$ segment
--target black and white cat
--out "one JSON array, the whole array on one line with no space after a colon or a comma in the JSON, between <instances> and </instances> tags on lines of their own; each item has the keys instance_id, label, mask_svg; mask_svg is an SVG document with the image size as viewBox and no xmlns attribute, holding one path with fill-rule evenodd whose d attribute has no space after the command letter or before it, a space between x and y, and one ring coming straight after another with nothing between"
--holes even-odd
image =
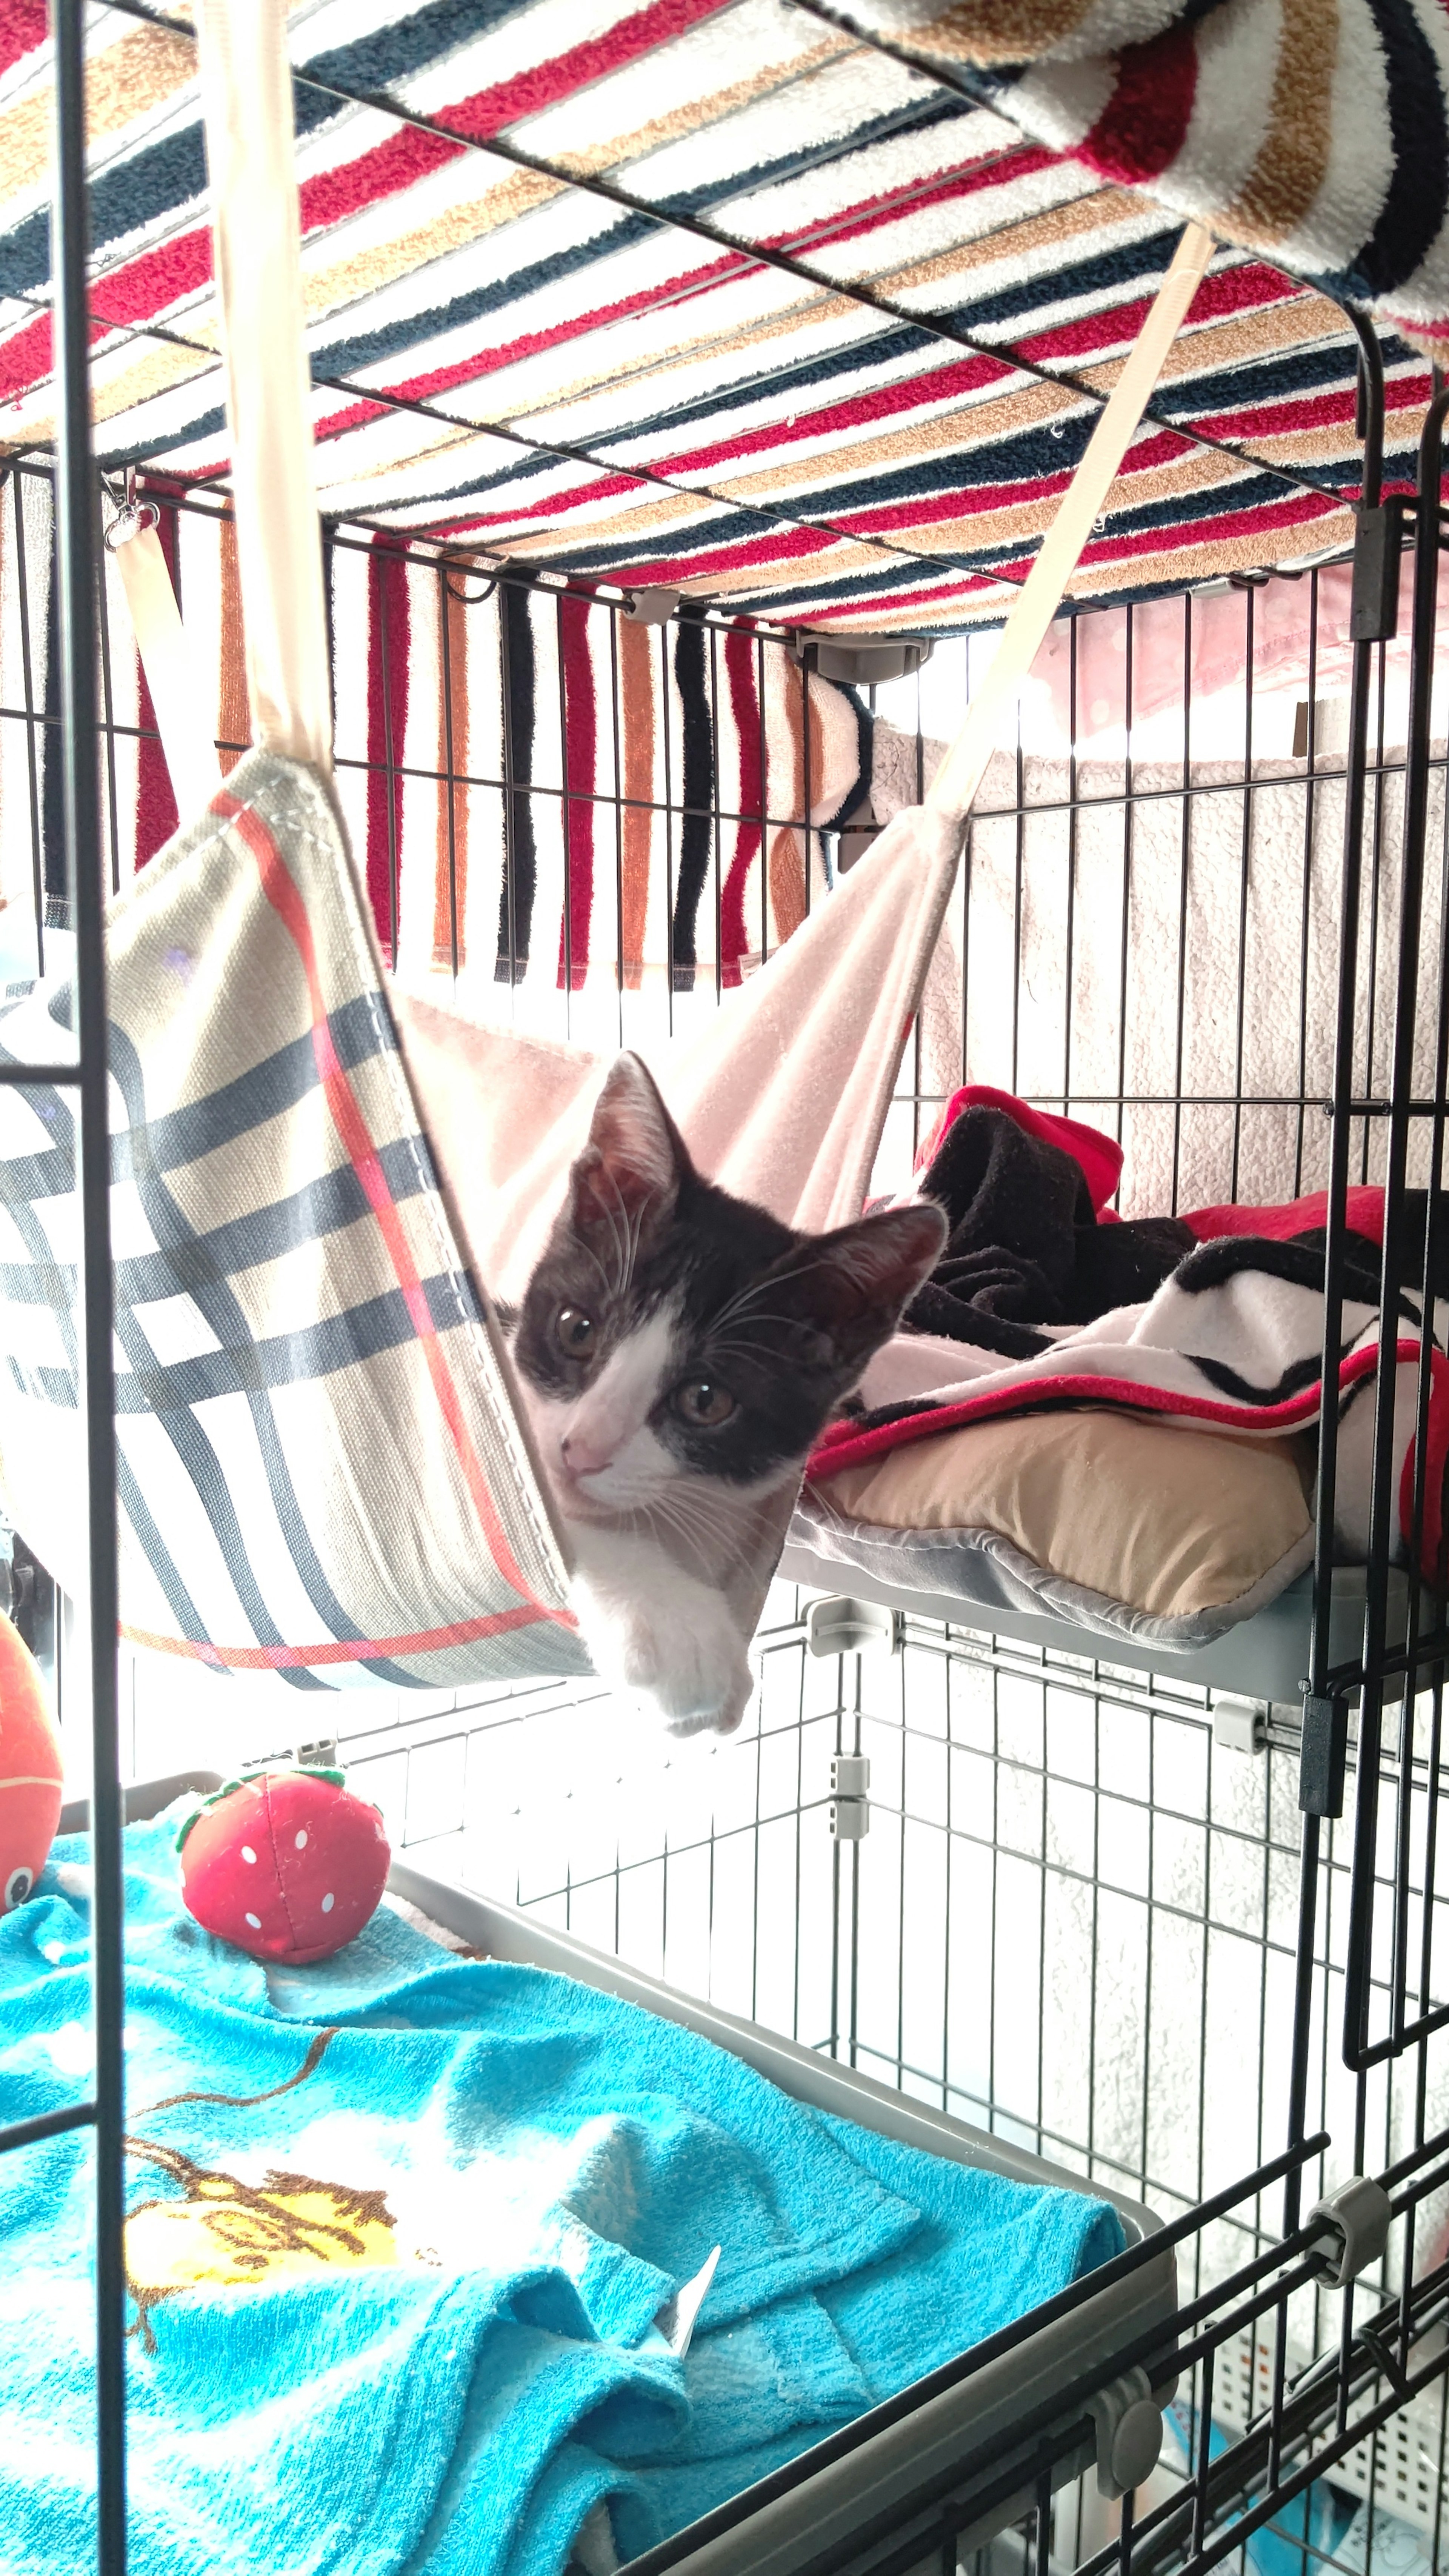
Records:
<instances>
[{"instance_id":1,"label":"black and white cat","mask_svg":"<svg viewBox=\"0 0 1449 2576\"><path fill-rule=\"evenodd\" d=\"M676 1733L737 1726L752 1689L746 1648L800 1470L818 1435L934 1266L946 1239L945 1217L927 1201L876 1214L822 1236L802 1234L701 1178L645 1066L627 1053L610 1070L546 1249L531 1277L513 1330L513 1351L537 1448L576 1558L575 1598L585 1642L603 1679L654 1702Z\"/></svg>"}]
</instances>

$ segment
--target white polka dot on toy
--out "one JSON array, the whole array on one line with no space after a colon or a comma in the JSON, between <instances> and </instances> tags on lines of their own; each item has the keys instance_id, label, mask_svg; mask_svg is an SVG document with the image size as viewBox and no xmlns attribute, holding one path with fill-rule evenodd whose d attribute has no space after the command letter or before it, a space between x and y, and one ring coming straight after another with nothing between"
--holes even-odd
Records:
<instances>
[{"instance_id":1,"label":"white polka dot on toy","mask_svg":"<svg viewBox=\"0 0 1449 2576\"><path fill-rule=\"evenodd\" d=\"M300 1851L307 1846L308 1836L306 1830L300 1830L295 1837L295 1848Z\"/></svg>"},{"instance_id":2,"label":"white polka dot on toy","mask_svg":"<svg viewBox=\"0 0 1449 2576\"><path fill-rule=\"evenodd\" d=\"M242 1845L241 1850L241 1857L244 1862L255 1865L257 1856L255 1850L247 1845Z\"/></svg>"},{"instance_id":3,"label":"white polka dot on toy","mask_svg":"<svg viewBox=\"0 0 1449 2576\"><path fill-rule=\"evenodd\" d=\"M246 1922L252 1929L261 1930L261 1921L259 1917L247 1911L245 1918Z\"/></svg>"},{"instance_id":4,"label":"white polka dot on toy","mask_svg":"<svg viewBox=\"0 0 1449 2576\"><path fill-rule=\"evenodd\" d=\"M323 1896L321 1906L322 1913L326 1914L332 1911L335 1901L334 1894L329 1892Z\"/></svg>"}]
</instances>

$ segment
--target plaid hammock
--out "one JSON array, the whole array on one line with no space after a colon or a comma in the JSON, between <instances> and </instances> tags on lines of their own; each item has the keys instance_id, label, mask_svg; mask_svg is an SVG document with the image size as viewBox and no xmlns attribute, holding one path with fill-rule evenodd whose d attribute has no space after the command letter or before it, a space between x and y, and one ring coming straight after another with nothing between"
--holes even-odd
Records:
<instances>
[{"instance_id":1,"label":"plaid hammock","mask_svg":"<svg viewBox=\"0 0 1449 2576\"><path fill-rule=\"evenodd\" d=\"M304 1689L363 1683L424 1687L590 1669L565 1605L565 1577L508 1402L506 1368L460 1251L413 1099L337 821L320 780L303 766L254 750L208 809L112 907L109 931L122 1635L225 1674L271 1672ZM78 1382L79 1204L73 1094L37 1085L0 1091L0 1461L9 1516L68 1591L84 1588L83 1425ZM0 1016L4 1061L54 1060L68 995L42 988Z\"/></svg>"}]
</instances>

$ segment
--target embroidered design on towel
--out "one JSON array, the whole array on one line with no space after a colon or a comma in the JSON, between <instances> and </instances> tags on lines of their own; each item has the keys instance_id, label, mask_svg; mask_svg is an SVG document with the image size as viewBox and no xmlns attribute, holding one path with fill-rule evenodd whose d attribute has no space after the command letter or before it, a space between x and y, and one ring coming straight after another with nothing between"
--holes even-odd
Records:
<instances>
[{"instance_id":1,"label":"embroidered design on towel","mask_svg":"<svg viewBox=\"0 0 1449 2576\"><path fill-rule=\"evenodd\" d=\"M436 2268L438 2257L430 2246L405 2256L398 2247L397 2220L381 2190L268 2167L258 2185L220 2168L203 2166L172 2144L133 2134L123 2140L126 2155L180 2185L180 2197L158 2197L132 2206L123 2225L123 2252L127 2286L138 2312L127 2333L138 2337L148 2355L157 2351L150 2317L158 2303L179 2290L203 2285L229 2289L255 2287L322 2267L394 2265L407 2258ZM257 2094L235 2095L196 2090L162 2098L142 2118L192 2104L251 2109L293 2091L314 2075L337 2032L334 2025L317 2033L295 2075Z\"/></svg>"}]
</instances>

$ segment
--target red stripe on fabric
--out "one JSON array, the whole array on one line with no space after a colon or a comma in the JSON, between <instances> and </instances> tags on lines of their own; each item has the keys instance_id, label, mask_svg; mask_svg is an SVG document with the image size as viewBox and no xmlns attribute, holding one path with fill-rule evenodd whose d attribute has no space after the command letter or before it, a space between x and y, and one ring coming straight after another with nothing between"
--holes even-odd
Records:
<instances>
[{"instance_id":1,"label":"red stripe on fabric","mask_svg":"<svg viewBox=\"0 0 1449 2576\"><path fill-rule=\"evenodd\" d=\"M750 261L729 257L701 265L699 270L580 313L543 330L531 332L388 386L398 399L427 400L633 315L684 301L744 273ZM1125 344L1135 336L1151 299L1143 298L1080 317L1020 344L1021 354L1034 359L1068 355ZM1201 323L1254 306L1268 305L1303 292L1259 263L1249 263L1203 281L1188 318ZM366 415L356 405L318 425L318 437L334 437ZM1010 360L1005 356L997 363L1002 374L1010 373Z\"/></svg>"},{"instance_id":2,"label":"red stripe on fabric","mask_svg":"<svg viewBox=\"0 0 1449 2576\"><path fill-rule=\"evenodd\" d=\"M569 593L560 600L560 641L564 689L564 793L563 812L566 864L565 912L560 927L558 989L582 990L588 972L594 872L594 804L596 737L595 691L588 630L589 602L585 597Z\"/></svg>"},{"instance_id":3,"label":"red stripe on fabric","mask_svg":"<svg viewBox=\"0 0 1449 2576\"><path fill-rule=\"evenodd\" d=\"M91 310L110 326L122 326L149 320L183 296L197 292L209 282L212 272L210 228L201 227L164 243L94 282L90 295Z\"/></svg>"},{"instance_id":4,"label":"red stripe on fabric","mask_svg":"<svg viewBox=\"0 0 1449 2576\"><path fill-rule=\"evenodd\" d=\"M811 530L789 531L782 529L776 534L718 550L709 544L707 530L696 555L669 559L662 563L650 560L631 573L621 571L608 576L626 586L664 585L672 581L731 569L791 560L833 548L841 541L836 537Z\"/></svg>"},{"instance_id":5,"label":"red stripe on fabric","mask_svg":"<svg viewBox=\"0 0 1449 2576\"><path fill-rule=\"evenodd\" d=\"M212 1643L177 1639L121 1624L119 1634L133 1644L219 1669L265 1671L337 1665L385 1657L424 1654L502 1634L536 1623L537 1614L530 1608L497 1612L435 1629L361 1641L331 1640L308 1646L275 1646L219 1647Z\"/></svg>"},{"instance_id":6,"label":"red stripe on fabric","mask_svg":"<svg viewBox=\"0 0 1449 2576\"><path fill-rule=\"evenodd\" d=\"M966 1084L949 1098L930 1136L916 1154L914 1169L920 1173L934 1157L948 1132L965 1110L978 1106L1003 1112L1027 1135L1050 1144L1070 1155L1080 1169L1098 1220L1119 1221L1107 1206L1120 1186L1124 1155L1119 1141L1081 1121L1035 1108L1018 1096L990 1085Z\"/></svg>"},{"instance_id":7,"label":"red stripe on fabric","mask_svg":"<svg viewBox=\"0 0 1449 2576\"><path fill-rule=\"evenodd\" d=\"M0 72L7 71L13 64L45 42L48 34L48 22L45 0L0 0Z\"/></svg>"},{"instance_id":8,"label":"red stripe on fabric","mask_svg":"<svg viewBox=\"0 0 1449 2576\"><path fill-rule=\"evenodd\" d=\"M682 34L730 4L730 0L651 0L651 4L612 25L604 32L489 89L457 107L443 111L436 120L476 139L491 137L516 120L534 115L586 84L596 82Z\"/></svg>"},{"instance_id":9,"label":"red stripe on fabric","mask_svg":"<svg viewBox=\"0 0 1449 2576\"><path fill-rule=\"evenodd\" d=\"M708 468L716 464L809 439L847 432L869 421L885 418L1001 382L1014 372L1007 364L979 356L873 389L852 401L840 402L814 412L798 412L790 419L669 456L652 469L666 473Z\"/></svg>"},{"instance_id":10,"label":"red stripe on fabric","mask_svg":"<svg viewBox=\"0 0 1449 2576\"><path fill-rule=\"evenodd\" d=\"M930 1411L856 1433L846 1424L826 1433L806 1465L805 1482L818 1482L893 1448L974 1422L1016 1412L1028 1412L1046 1402L1102 1403L1273 1434L1297 1428L1319 1412L1321 1381L1276 1406L1238 1406L1109 1377L1055 1375L1028 1387L1016 1387L933 1407ZM1339 1371L1340 1391L1376 1368L1378 1348L1372 1347L1345 1360ZM1396 1344L1396 1360L1416 1364L1420 1345L1406 1340Z\"/></svg>"},{"instance_id":11,"label":"red stripe on fabric","mask_svg":"<svg viewBox=\"0 0 1449 2576\"><path fill-rule=\"evenodd\" d=\"M1072 479L1072 469L1065 467L1054 473L1002 484L977 485L938 494L915 496L906 501L833 512L834 525L848 533L914 526L954 517L972 517L993 509L1012 508L1065 491ZM1119 484L1135 472L1151 472L1192 452L1192 441L1171 431L1161 431L1142 439L1129 451L1121 469Z\"/></svg>"},{"instance_id":12,"label":"red stripe on fabric","mask_svg":"<svg viewBox=\"0 0 1449 2576\"><path fill-rule=\"evenodd\" d=\"M1155 552L1173 552L1242 534L1310 522L1347 507L1346 496L1326 492L1320 502L1303 492L1279 503L1261 504L1200 519L1184 519L1161 528L1101 539L1083 549L1082 565L1108 565L1120 559ZM1023 574L1030 564L1028 558L1020 568Z\"/></svg>"},{"instance_id":13,"label":"red stripe on fabric","mask_svg":"<svg viewBox=\"0 0 1449 2576\"><path fill-rule=\"evenodd\" d=\"M877 623L885 613L944 602L970 600L978 604L983 597L1008 605L1013 592L987 575L970 575L958 582L873 595L868 610ZM841 630L848 635L860 627L862 619L861 605L852 599L815 606L803 601L797 613L812 626L828 627L845 621ZM768 613L773 619L778 613L772 601ZM793 603L786 600L782 606L793 609Z\"/></svg>"},{"instance_id":14,"label":"red stripe on fabric","mask_svg":"<svg viewBox=\"0 0 1449 2576\"><path fill-rule=\"evenodd\" d=\"M1281 401L1193 416L1193 427L1217 435L1244 437L1263 436L1353 423L1357 399L1351 386L1318 394L1286 397ZM1429 400L1431 380L1428 373L1387 380L1384 391L1385 409L1421 410Z\"/></svg>"},{"instance_id":15,"label":"red stripe on fabric","mask_svg":"<svg viewBox=\"0 0 1449 2576\"><path fill-rule=\"evenodd\" d=\"M164 749L158 735L156 714L144 666L138 657L139 691L138 718L138 756L135 865L138 873L166 844L178 828L179 813ZM176 588L178 515L176 509L160 506L156 531L172 583Z\"/></svg>"},{"instance_id":16,"label":"red stripe on fabric","mask_svg":"<svg viewBox=\"0 0 1449 2576\"><path fill-rule=\"evenodd\" d=\"M413 127L405 127L353 160L307 178L299 186L299 210L303 234L308 235L360 212L387 196L400 192L457 158L468 147ZM443 111L440 123L455 123L461 110Z\"/></svg>"},{"instance_id":17,"label":"red stripe on fabric","mask_svg":"<svg viewBox=\"0 0 1449 2576\"><path fill-rule=\"evenodd\" d=\"M1086 545L1079 561L1083 568L1109 568L1115 563L1153 554L1170 555L1230 538L1308 523L1349 506L1348 495L1326 493L1319 504L1302 492L1285 501L1197 518L1187 517L1153 529L1106 537ZM1001 582L1020 583L1030 570L1033 556L1025 554L996 568Z\"/></svg>"},{"instance_id":18,"label":"red stripe on fabric","mask_svg":"<svg viewBox=\"0 0 1449 2576\"><path fill-rule=\"evenodd\" d=\"M653 0L653 4L610 28L605 34L434 112L436 123L474 141L490 139L519 118L534 115L582 86L620 68L716 12L727 0ZM457 157L467 144L408 127L346 164L304 180L299 192L302 227L307 234L342 220L409 186Z\"/></svg>"},{"instance_id":19,"label":"red stripe on fabric","mask_svg":"<svg viewBox=\"0 0 1449 2576\"><path fill-rule=\"evenodd\" d=\"M1328 1193L1320 1190L1291 1202L1262 1207L1224 1203L1185 1213L1181 1219L1201 1241L1240 1236L1254 1236L1286 1241L1295 1234L1327 1226ZM1350 1230L1382 1246L1384 1190L1379 1186L1351 1185L1346 1192L1346 1223Z\"/></svg>"},{"instance_id":20,"label":"red stripe on fabric","mask_svg":"<svg viewBox=\"0 0 1449 2576\"><path fill-rule=\"evenodd\" d=\"M51 317L47 313L19 329L0 345L0 399L10 399L28 390L54 371L54 358ZM88 336L92 345L107 336L105 324L92 321Z\"/></svg>"},{"instance_id":21,"label":"red stripe on fabric","mask_svg":"<svg viewBox=\"0 0 1449 2576\"><path fill-rule=\"evenodd\" d=\"M1039 146L1026 146L1014 154L948 171L930 183L906 182L862 200L832 218L760 238L766 248L802 250L845 241L875 232L903 215L937 207L994 188L1011 186L1059 162L1061 156Z\"/></svg>"},{"instance_id":22,"label":"red stripe on fabric","mask_svg":"<svg viewBox=\"0 0 1449 2576\"><path fill-rule=\"evenodd\" d=\"M1192 29L1179 25L1144 43L1122 47L1116 58L1118 76L1106 110L1072 155L1103 175L1127 185L1150 183L1177 158L1186 140L1196 90L1197 56Z\"/></svg>"},{"instance_id":23,"label":"red stripe on fabric","mask_svg":"<svg viewBox=\"0 0 1449 2576\"><path fill-rule=\"evenodd\" d=\"M720 951L722 984L737 987L742 979L741 960L750 947L744 904L747 875L762 846L763 730L757 675L756 639L747 631L733 626L727 633L724 651L731 707L739 744L740 764L735 847L720 895Z\"/></svg>"},{"instance_id":24,"label":"red stripe on fabric","mask_svg":"<svg viewBox=\"0 0 1449 2576\"><path fill-rule=\"evenodd\" d=\"M678 276L662 284L578 314L549 328L521 335L514 340L478 349L467 357L388 386L388 392L399 399L426 400L629 317L686 300ZM748 264L732 258L712 263L690 282L690 291L742 273ZM317 435L331 433L329 423Z\"/></svg>"},{"instance_id":25,"label":"red stripe on fabric","mask_svg":"<svg viewBox=\"0 0 1449 2576\"><path fill-rule=\"evenodd\" d=\"M1011 345L1022 357L1034 362L1084 354L1134 341L1150 307L1151 297L1143 296L1122 304L1103 306ZM1186 329L1252 309L1268 308L1286 300L1295 300L1307 291L1260 262L1252 261L1206 276L1194 297L1182 328Z\"/></svg>"},{"instance_id":26,"label":"red stripe on fabric","mask_svg":"<svg viewBox=\"0 0 1449 2576\"><path fill-rule=\"evenodd\" d=\"M463 1419L460 1401L429 1310L416 1264L357 1095L337 1056L326 1009L311 926L301 894L261 816L222 789L209 809L233 827L257 865L263 890L294 943L306 979L311 1010L314 1057L332 1120L381 1232L495 1568L537 1616L574 1626L572 1618L538 1603L515 1560L483 1470Z\"/></svg>"},{"instance_id":27,"label":"red stripe on fabric","mask_svg":"<svg viewBox=\"0 0 1449 2576\"><path fill-rule=\"evenodd\" d=\"M394 890L394 870L400 881L402 832L402 763L407 716L410 606L406 563L384 537L377 537L369 559L369 605L366 882L379 942L388 965L393 965L395 912L400 903L400 882Z\"/></svg>"}]
</instances>

